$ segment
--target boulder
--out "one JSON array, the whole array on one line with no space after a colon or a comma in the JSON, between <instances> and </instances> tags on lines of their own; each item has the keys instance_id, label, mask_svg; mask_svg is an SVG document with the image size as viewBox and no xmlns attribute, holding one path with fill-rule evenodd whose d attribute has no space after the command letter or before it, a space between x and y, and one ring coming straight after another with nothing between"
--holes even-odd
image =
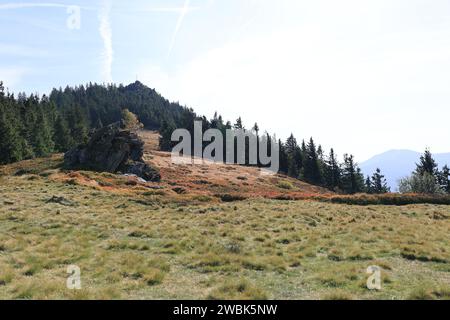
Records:
<instances>
[{"instance_id":1,"label":"boulder","mask_svg":"<svg viewBox=\"0 0 450 320\"><path fill-rule=\"evenodd\" d=\"M142 160L144 143L137 134L121 128L120 123L116 123L104 127L96 131L91 137L87 144L78 146L68 151L64 157L64 163L66 168L71 169L78 169L112 173L119 172L126 174L134 174L148 181L160 181L160 175L158 171L147 164Z\"/></svg>"},{"instance_id":2,"label":"boulder","mask_svg":"<svg viewBox=\"0 0 450 320\"><path fill-rule=\"evenodd\" d=\"M125 168L124 172L128 174L133 174L147 181L159 181L160 179L160 175L158 171L150 166L143 162L135 161L128 161L125 165L126 170Z\"/></svg>"}]
</instances>

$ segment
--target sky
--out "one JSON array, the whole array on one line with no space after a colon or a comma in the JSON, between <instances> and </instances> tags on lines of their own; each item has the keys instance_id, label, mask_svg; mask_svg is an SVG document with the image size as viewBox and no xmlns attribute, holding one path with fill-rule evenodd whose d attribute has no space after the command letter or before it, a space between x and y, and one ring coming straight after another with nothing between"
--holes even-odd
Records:
<instances>
[{"instance_id":1,"label":"sky","mask_svg":"<svg viewBox=\"0 0 450 320\"><path fill-rule=\"evenodd\" d=\"M257 122L262 130L267 130L283 140L292 132L299 140L313 136L325 149L334 148L338 154L353 153L360 162L390 149L408 149L421 151L428 147L435 153L450 151L450 0L154 0L101 0L79 1L74 0L18 1L0 0L0 78L11 92L48 94L52 88L83 84L90 82L127 84L139 80L172 101L177 101L210 118L217 111L232 122L240 115L248 128Z\"/></svg>"}]
</instances>

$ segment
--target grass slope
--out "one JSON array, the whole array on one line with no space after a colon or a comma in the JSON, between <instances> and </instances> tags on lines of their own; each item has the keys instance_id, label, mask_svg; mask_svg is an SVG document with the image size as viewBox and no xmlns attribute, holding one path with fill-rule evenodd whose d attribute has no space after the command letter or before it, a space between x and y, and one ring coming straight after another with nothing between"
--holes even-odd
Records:
<instances>
[{"instance_id":1,"label":"grass slope","mask_svg":"<svg viewBox=\"0 0 450 320\"><path fill-rule=\"evenodd\" d=\"M159 165L164 180L161 184L141 183L132 178L88 172L65 172L60 170L61 156L56 155L50 158L28 161L0 168L0 298L51 299L209 299L450 299L450 207L442 205L364 206L308 201L282 201L270 199L271 193L322 192L314 187L282 177L264 177L259 181L250 172L245 180L237 179L253 168L191 167L174 167ZM371 291L366 288L366 268L375 264L382 268L382 291ZM76 264L81 268L82 290L66 289L67 265ZM239 192L248 198L242 201L224 202L214 194ZM157 164L166 161L165 156L149 150L148 159ZM207 170L223 170L234 174L213 175ZM209 184L192 182L205 179ZM235 181L235 185L223 181Z\"/></svg>"}]
</instances>

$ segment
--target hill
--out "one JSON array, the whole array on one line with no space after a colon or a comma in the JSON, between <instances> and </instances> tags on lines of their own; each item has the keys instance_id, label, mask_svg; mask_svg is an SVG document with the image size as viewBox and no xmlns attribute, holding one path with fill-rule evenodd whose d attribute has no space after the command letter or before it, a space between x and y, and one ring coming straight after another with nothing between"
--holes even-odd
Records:
<instances>
[{"instance_id":1,"label":"hill","mask_svg":"<svg viewBox=\"0 0 450 320\"><path fill-rule=\"evenodd\" d=\"M0 166L0 190L2 205L0 209L0 298L29 299L269 299L441 299L450 297L448 232L450 220L447 205L355 206L312 201L312 194L327 194L325 190L282 175L270 176L260 175L257 168L207 163L200 165L188 166L171 164L169 154L155 149L158 134L146 131L141 134L146 142L145 159L161 170L162 182L143 182L133 177L117 174L62 170L62 154ZM376 265L382 269L382 291L367 290L367 266ZM77 265L81 271L81 290L71 290L66 287L68 265ZM280 201L278 195L310 195L311 200L293 201Z\"/></svg>"},{"instance_id":2,"label":"hill","mask_svg":"<svg viewBox=\"0 0 450 320\"><path fill-rule=\"evenodd\" d=\"M150 131L144 131L139 134L146 143L146 150L144 157L155 167L159 169L161 174L163 183L168 188L171 186L181 194L185 193L223 198L230 197L234 197L239 199L260 197L269 198L274 198L283 196L298 197L309 197L313 195L320 195L333 194L327 189L311 185L302 181L279 174L275 175L266 173L255 167L249 167L237 165L231 165L206 161L201 165L192 165L189 160L189 165L182 165L172 164L170 152L163 152L158 150L158 143L159 133Z\"/></svg>"},{"instance_id":3,"label":"hill","mask_svg":"<svg viewBox=\"0 0 450 320\"><path fill-rule=\"evenodd\" d=\"M365 175L372 175L376 168L380 168L386 177L388 184L392 190L397 190L398 180L411 174L416 168L416 163L420 160L421 153L409 150L391 150L375 156L360 164L361 169ZM441 169L446 164L450 165L450 153L442 153L440 154L432 154Z\"/></svg>"},{"instance_id":4,"label":"hill","mask_svg":"<svg viewBox=\"0 0 450 320\"><path fill-rule=\"evenodd\" d=\"M186 129L194 137L195 121L201 122L202 134L211 129L219 130L224 138L224 146L228 144L227 133L236 133L244 131L249 137L248 141L262 142L267 140L268 154L272 154L272 149L279 149L279 172L304 181L310 184L325 187L332 191L339 190L344 193L354 194L366 191L364 179L353 156L346 152L342 163L331 148L328 156L323 149L312 137L306 141L297 139L291 134L284 142L268 132L261 132L257 123L252 122L251 128L246 127L239 116L234 123L225 120L216 112L211 120L203 116L197 116L192 109L168 101L154 90L137 81L127 86L111 84L92 84L54 89L49 96L26 95L22 93L17 96L5 91L0 81L0 151L0 165L38 157L44 157L56 152L65 152L77 146L84 145L92 134L98 129L121 120L122 111L127 110L135 114L147 129L159 129L161 135L160 146L163 151L171 151L174 144L171 138L175 128ZM261 158L251 159L247 147L243 156L245 164L267 165ZM205 141L201 147L208 148ZM237 157L233 160L237 163Z\"/></svg>"},{"instance_id":5,"label":"hill","mask_svg":"<svg viewBox=\"0 0 450 320\"><path fill-rule=\"evenodd\" d=\"M187 119L191 120L196 116L192 109L186 108L175 102L170 102L153 89L146 86L138 81L125 86L121 85L106 85L90 84L86 86L70 87L55 89L50 94L50 101L54 103L60 112L65 113L77 106L81 108L91 128L95 128L99 122L105 125L120 121L121 117L121 111L125 108L136 114L147 129L159 130L164 120L165 121L176 127L185 127Z\"/></svg>"}]
</instances>

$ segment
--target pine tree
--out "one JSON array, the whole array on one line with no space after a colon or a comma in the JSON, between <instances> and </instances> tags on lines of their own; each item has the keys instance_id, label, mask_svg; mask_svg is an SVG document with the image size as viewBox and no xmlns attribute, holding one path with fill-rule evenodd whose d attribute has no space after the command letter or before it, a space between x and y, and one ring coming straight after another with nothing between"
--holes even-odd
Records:
<instances>
[{"instance_id":1,"label":"pine tree","mask_svg":"<svg viewBox=\"0 0 450 320\"><path fill-rule=\"evenodd\" d=\"M319 145L317 149L317 156L319 160L319 161L323 161L324 157L324 155L323 150L321 145Z\"/></svg>"},{"instance_id":2,"label":"pine tree","mask_svg":"<svg viewBox=\"0 0 450 320\"><path fill-rule=\"evenodd\" d=\"M161 151L171 151L174 144L171 139L173 131L175 130L174 126L166 121L167 120L163 120L160 130L160 139L159 143Z\"/></svg>"},{"instance_id":3,"label":"pine tree","mask_svg":"<svg viewBox=\"0 0 450 320\"><path fill-rule=\"evenodd\" d=\"M303 162L301 150L297 144L298 143L292 133L287 140L285 145L285 149L287 158L287 164L288 168L287 173L290 177L299 178L300 172L303 165L302 161Z\"/></svg>"},{"instance_id":4,"label":"pine tree","mask_svg":"<svg viewBox=\"0 0 450 320\"><path fill-rule=\"evenodd\" d=\"M438 166L433 157L429 149L426 149L424 153L420 158L420 161L417 165L416 172L418 175L422 175L426 173L427 173L433 176L437 177L438 167Z\"/></svg>"},{"instance_id":5,"label":"pine tree","mask_svg":"<svg viewBox=\"0 0 450 320\"><path fill-rule=\"evenodd\" d=\"M292 133L291 134L287 140L286 143L286 152L289 154L293 154L298 145L296 140Z\"/></svg>"},{"instance_id":6,"label":"pine tree","mask_svg":"<svg viewBox=\"0 0 450 320\"><path fill-rule=\"evenodd\" d=\"M365 186L364 175L362 172L361 168L355 163L356 169L356 193L364 192Z\"/></svg>"},{"instance_id":7,"label":"pine tree","mask_svg":"<svg viewBox=\"0 0 450 320\"><path fill-rule=\"evenodd\" d=\"M373 192L373 188L371 179L368 175L365 181L365 192L369 194L372 194Z\"/></svg>"},{"instance_id":8,"label":"pine tree","mask_svg":"<svg viewBox=\"0 0 450 320\"><path fill-rule=\"evenodd\" d=\"M446 193L450 193L450 168L447 166L449 165L445 165L439 175L439 183L441 187Z\"/></svg>"},{"instance_id":9,"label":"pine tree","mask_svg":"<svg viewBox=\"0 0 450 320\"><path fill-rule=\"evenodd\" d=\"M279 168L280 173L287 174L288 174L289 163L285 145L279 140L278 142L279 146L279 150L280 154L279 163L280 167Z\"/></svg>"},{"instance_id":10,"label":"pine tree","mask_svg":"<svg viewBox=\"0 0 450 320\"><path fill-rule=\"evenodd\" d=\"M327 160L325 162L325 168L324 173L325 185L328 189L333 190L334 190L340 185L341 181L341 172L339 164L336 158L336 156L333 148L332 148L329 155Z\"/></svg>"},{"instance_id":11,"label":"pine tree","mask_svg":"<svg viewBox=\"0 0 450 320\"><path fill-rule=\"evenodd\" d=\"M292 153L288 155L288 175L290 176L298 179L300 176L300 174L302 167L303 158L300 147L297 146Z\"/></svg>"},{"instance_id":12,"label":"pine tree","mask_svg":"<svg viewBox=\"0 0 450 320\"><path fill-rule=\"evenodd\" d=\"M381 169L377 168L371 179L372 191L373 193L378 194L386 193L390 191L389 186L388 188L387 183L384 175L381 174Z\"/></svg>"},{"instance_id":13,"label":"pine tree","mask_svg":"<svg viewBox=\"0 0 450 320\"><path fill-rule=\"evenodd\" d=\"M322 179L317 152L313 138L309 138L311 139L306 147L306 154L304 154L304 165L303 178L309 183L318 185L322 183Z\"/></svg>"},{"instance_id":14,"label":"pine tree","mask_svg":"<svg viewBox=\"0 0 450 320\"><path fill-rule=\"evenodd\" d=\"M351 194L358 192L358 181L356 169L353 155L344 154L344 161L342 171L341 189L345 192Z\"/></svg>"},{"instance_id":15,"label":"pine tree","mask_svg":"<svg viewBox=\"0 0 450 320\"><path fill-rule=\"evenodd\" d=\"M64 152L68 150L72 147L74 146L74 142L71 136L69 128L67 122L61 114L57 119L55 123L54 135L55 149L56 151L60 152Z\"/></svg>"},{"instance_id":16,"label":"pine tree","mask_svg":"<svg viewBox=\"0 0 450 320\"><path fill-rule=\"evenodd\" d=\"M220 128L219 120L217 110L214 114L213 119L211 121L211 128L218 129Z\"/></svg>"},{"instance_id":17,"label":"pine tree","mask_svg":"<svg viewBox=\"0 0 450 320\"><path fill-rule=\"evenodd\" d=\"M236 129L244 129L242 122L242 120L240 116L236 121L236 122L233 127Z\"/></svg>"},{"instance_id":18,"label":"pine tree","mask_svg":"<svg viewBox=\"0 0 450 320\"><path fill-rule=\"evenodd\" d=\"M254 126L253 126L252 130L256 136L256 150L257 166L261 166L260 157L259 158L260 148L260 142L259 131L260 129L257 123L255 122ZM247 146L246 148L246 152L249 152L249 148Z\"/></svg>"},{"instance_id":19,"label":"pine tree","mask_svg":"<svg viewBox=\"0 0 450 320\"><path fill-rule=\"evenodd\" d=\"M26 143L22 136L20 134L20 123L17 115L13 112L9 101L1 96L0 101L0 163L5 164L17 161L24 159L24 152L23 148Z\"/></svg>"},{"instance_id":20,"label":"pine tree","mask_svg":"<svg viewBox=\"0 0 450 320\"><path fill-rule=\"evenodd\" d=\"M33 150L35 155L39 157L47 156L54 151L53 132L52 128L49 124L49 121L41 109L37 116L37 121L33 130L34 133L32 141Z\"/></svg>"},{"instance_id":21,"label":"pine tree","mask_svg":"<svg viewBox=\"0 0 450 320\"><path fill-rule=\"evenodd\" d=\"M75 106L68 112L67 116L67 120L68 124L71 134L72 139L73 139L75 144L83 144L87 142L88 136L89 131L86 118L80 106Z\"/></svg>"},{"instance_id":22,"label":"pine tree","mask_svg":"<svg viewBox=\"0 0 450 320\"><path fill-rule=\"evenodd\" d=\"M258 125L255 121L255 123L252 129L255 133L258 137L259 131L260 130Z\"/></svg>"}]
</instances>

